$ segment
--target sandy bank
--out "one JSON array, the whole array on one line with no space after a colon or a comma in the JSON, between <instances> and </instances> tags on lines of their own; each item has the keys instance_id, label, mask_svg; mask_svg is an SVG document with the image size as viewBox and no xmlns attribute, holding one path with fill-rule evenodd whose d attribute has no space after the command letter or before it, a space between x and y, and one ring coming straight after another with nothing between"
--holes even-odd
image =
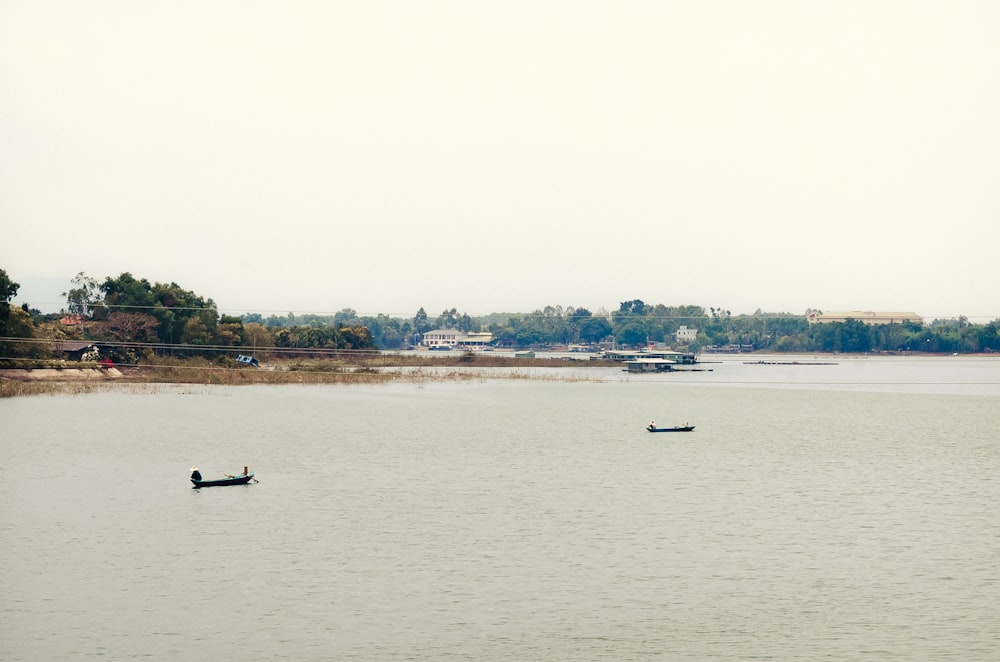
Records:
<instances>
[{"instance_id":1,"label":"sandy bank","mask_svg":"<svg viewBox=\"0 0 1000 662\"><path fill-rule=\"evenodd\" d=\"M111 379L122 377L122 373L116 368L72 368L56 369L52 368L34 369L6 369L0 370L0 378L21 381L87 381Z\"/></svg>"}]
</instances>

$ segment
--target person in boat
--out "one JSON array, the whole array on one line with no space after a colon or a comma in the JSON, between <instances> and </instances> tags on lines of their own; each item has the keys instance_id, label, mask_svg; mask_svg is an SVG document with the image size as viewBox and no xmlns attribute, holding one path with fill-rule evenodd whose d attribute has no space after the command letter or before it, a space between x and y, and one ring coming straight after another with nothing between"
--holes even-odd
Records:
<instances>
[{"instance_id":1,"label":"person in boat","mask_svg":"<svg viewBox=\"0 0 1000 662\"><path fill-rule=\"evenodd\" d=\"M655 422L653 421L651 421L647 429L651 430L655 430L656 428Z\"/></svg>"},{"instance_id":2,"label":"person in boat","mask_svg":"<svg viewBox=\"0 0 1000 662\"><path fill-rule=\"evenodd\" d=\"M191 480L202 481L202 476L197 466L193 466L192 469Z\"/></svg>"}]
</instances>

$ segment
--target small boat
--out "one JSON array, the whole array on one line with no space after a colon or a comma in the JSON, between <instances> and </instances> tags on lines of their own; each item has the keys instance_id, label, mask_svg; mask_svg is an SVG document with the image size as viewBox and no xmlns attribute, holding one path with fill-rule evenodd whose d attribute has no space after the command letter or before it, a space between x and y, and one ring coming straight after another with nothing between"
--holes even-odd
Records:
<instances>
[{"instance_id":1,"label":"small boat","mask_svg":"<svg viewBox=\"0 0 1000 662\"><path fill-rule=\"evenodd\" d=\"M243 485L249 483L252 479L255 483L254 472L248 472L246 467L244 467L244 473L237 475L226 475L224 478L212 480L203 480L197 467L193 467L191 479L194 489L207 487L237 485Z\"/></svg>"},{"instance_id":2,"label":"small boat","mask_svg":"<svg viewBox=\"0 0 1000 662\"><path fill-rule=\"evenodd\" d=\"M695 425L690 425L667 427L662 428L651 425L646 428L649 432L689 432L695 429Z\"/></svg>"}]
</instances>

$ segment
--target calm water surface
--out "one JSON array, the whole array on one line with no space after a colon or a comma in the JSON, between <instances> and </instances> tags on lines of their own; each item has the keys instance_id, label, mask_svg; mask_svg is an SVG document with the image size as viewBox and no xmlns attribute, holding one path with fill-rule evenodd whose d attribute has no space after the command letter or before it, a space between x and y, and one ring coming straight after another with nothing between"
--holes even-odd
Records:
<instances>
[{"instance_id":1,"label":"calm water surface","mask_svg":"<svg viewBox=\"0 0 1000 662\"><path fill-rule=\"evenodd\" d=\"M1000 361L853 361L831 366L752 366L727 358L710 373L634 377L601 368L596 381L491 380L378 387L165 387L154 393L115 392L0 401L4 479L0 483L0 660L113 659L246 659L815 660L996 660L1000 651L1000 446ZM254 486L192 490L186 478L193 463L209 477L251 466L261 481ZM691 421L693 434L647 434L648 420L666 425Z\"/></svg>"}]
</instances>

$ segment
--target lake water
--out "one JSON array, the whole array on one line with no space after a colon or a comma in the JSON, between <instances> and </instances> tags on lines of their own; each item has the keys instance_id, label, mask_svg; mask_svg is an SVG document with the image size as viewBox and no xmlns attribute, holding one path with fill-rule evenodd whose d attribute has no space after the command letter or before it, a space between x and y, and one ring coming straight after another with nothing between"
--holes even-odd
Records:
<instances>
[{"instance_id":1,"label":"lake water","mask_svg":"<svg viewBox=\"0 0 1000 662\"><path fill-rule=\"evenodd\" d=\"M563 369L567 381L525 368L525 378L380 386L170 387L0 401L3 477L0 483L0 660L116 659L471 660L996 660L1000 650L1000 359L841 359L833 366L748 365L729 356L702 374L632 376L613 368ZM260 483L241 487L190 490L189 469L195 463L208 478L251 466ZM652 418L660 425L697 424L693 433L649 434L643 429Z\"/></svg>"}]
</instances>

